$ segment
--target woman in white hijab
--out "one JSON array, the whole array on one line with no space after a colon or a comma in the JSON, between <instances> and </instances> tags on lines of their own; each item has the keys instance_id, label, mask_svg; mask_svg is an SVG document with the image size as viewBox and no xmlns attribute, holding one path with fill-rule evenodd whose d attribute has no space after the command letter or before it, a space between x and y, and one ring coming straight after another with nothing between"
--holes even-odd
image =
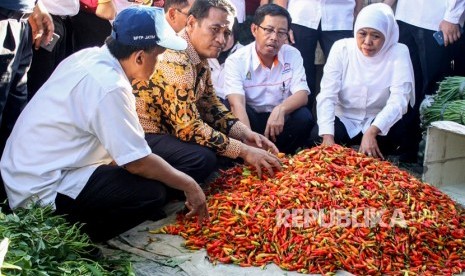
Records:
<instances>
[{"instance_id":1,"label":"woman in white hijab","mask_svg":"<svg viewBox=\"0 0 465 276\"><path fill-rule=\"evenodd\" d=\"M402 137L402 128L405 123L401 119L408 109L409 102L413 107L414 101L414 76L408 49L405 45L398 43L399 34L398 27L391 8L385 4L379 3L370 5L361 10L356 20L354 28L354 38L343 39L336 42L333 46L327 59L321 83L321 90L317 98L317 110L318 124L312 131L311 138L312 144L321 141L326 145L338 144L349 145L360 144L359 151L370 156L384 158L381 149L392 149L398 146Z\"/></svg>"}]
</instances>

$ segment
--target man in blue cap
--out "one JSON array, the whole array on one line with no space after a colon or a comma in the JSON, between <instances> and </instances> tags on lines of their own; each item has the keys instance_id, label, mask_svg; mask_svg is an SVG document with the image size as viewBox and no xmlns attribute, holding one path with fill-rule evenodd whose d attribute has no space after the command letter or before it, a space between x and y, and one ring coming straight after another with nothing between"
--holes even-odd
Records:
<instances>
[{"instance_id":1,"label":"man in blue cap","mask_svg":"<svg viewBox=\"0 0 465 276\"><path fill-rule=\"evenodd\" d=\"M84 229L94 241L102 241L131 228L148 219L155 220L163 217L162 207L170 195L179 190L184 192L190 216L198 215L201 221L208 216L205 195L194 179L174 168L152 152L144 138L144 132L138 120L130 82L134 79L149 79L153 74L158 55L166 49L181 50L186 48L186 42L177 36L165 21L163 10L159 8L135 6L122 11L114 21L112 34L101 48L90 48L76 53L63 61L35 96L20 116L7 143L0 166L11 208L26 207L32 202L38 201L42 204L53 204L58 214L67 214L68 220L86 222Z\"/></svg>"}]
</instances>

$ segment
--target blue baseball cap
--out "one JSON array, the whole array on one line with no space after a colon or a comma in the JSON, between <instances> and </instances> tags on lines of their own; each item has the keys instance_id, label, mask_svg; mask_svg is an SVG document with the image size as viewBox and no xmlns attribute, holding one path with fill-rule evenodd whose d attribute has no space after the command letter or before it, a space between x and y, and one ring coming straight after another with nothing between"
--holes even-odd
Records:
<instances>
[{"instance_id":1,"label":"blue baseball cap","mask_svg":"<svg viewBox=\"0 0 465 276\"><path fill-rule=\"evenodd\" d=\"M111 37L122 44L130 46L153 46L157 45L166 48L176 50L183 50L187 48L187 42L183 39L178 37L165 18L164 10L160 8L135 5L127 8L118 13L113 23Z\"/></svg>"}]
</instances>

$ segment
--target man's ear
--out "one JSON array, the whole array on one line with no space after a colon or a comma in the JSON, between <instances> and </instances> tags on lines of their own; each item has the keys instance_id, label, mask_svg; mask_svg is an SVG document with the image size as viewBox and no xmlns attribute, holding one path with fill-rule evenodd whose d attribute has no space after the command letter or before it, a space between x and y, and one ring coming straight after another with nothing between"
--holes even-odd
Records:
<instances>
[{"instance_id":1,"label":"man's ear","mask_svg":"<svg viewBox=\"0 0 465 276\"><path fill-rule=\"evenodd\" d=\"M256 24L254 23L252 23L250 27L251 28L251 32L254 37L256 37L256 33L258 28Z\"/></svg>"},{"instance_id":2,"label":"man's ear","mask_svg":"<svg viewBox=\"0 0 465 276\"><path fill-rule=\"evenodd\" d=\"M167 14L170 21L174 21L175 20L176 12L176 8L172 7L171 6L168 10Z\"/></svg>"},{"instance_id":3,"label":"man's ear","mask_svg":"<svg viewBox=\"0 0 465 276\"><path fill-rule=\"evenodd\" d=\"M145 51L141 50L134 53L134 61L136 65L142 65L144 61L145 55L144 57L144 52Z\"/></svg>"},{"instance_id":4,"label":"man's ear","mask_svg":"<svg viewBox=\"0 0 465 276\"><path fill-rule=\"evenodd\" d=\"M186 26L187 27L185 27L187 31L191 31L198 22L198 21L193 15L189 15L187 19Z\"/></svg>"}]
</instances>

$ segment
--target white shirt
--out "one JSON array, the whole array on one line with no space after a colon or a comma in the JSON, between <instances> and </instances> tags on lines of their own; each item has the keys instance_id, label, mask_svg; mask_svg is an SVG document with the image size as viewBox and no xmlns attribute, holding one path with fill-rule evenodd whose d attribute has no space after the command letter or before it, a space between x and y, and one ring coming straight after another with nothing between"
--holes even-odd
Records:
<instances>
[{"instance_id":1,"label":"white shirt","mask_svg":"<svg viewBox=\"0 0 465 276\"><path fill-rule=\"evenodd\" d=\"M41 0L48 12L53 15L62 16L71 16L76 15L79 11L80 5L78 0Z\"/></svg>"},{"instance_id":2,"label":"white shirt","mask_svg":"<svg viewBox=\"0 0 465 276\"><path fill-rule=\"evenodd\" d=\"M353 26L354 18L355 0L288 0L288 10L291 16L293 23L317 30L321 20L321 28L323 31L344 30L352 30Z\"/></svg>"},{"instance_id":3,"label":"white shirt","mask_svg":"<svg viewBox=\"0 0 465 276\"><path fill-rule=\"evenodd\" d=\"M465 0L427 0L429 1L421 0L397 0L396 19L418 27L435 31L439 30L439 25L442 20L445 20L451 23L456 24L460 23L463 27L464 21Z\"/></svg>"},{"instance_id":4,"label":"white shirt","mask_svg":"<svg viewBox=\"0 0 465 276\"><path fill-rule=\"evenodd\" d=\"M211 71L211 78L216 95L222 99L225 99L224 88L225 90L224 72L224 68L225 64L219 64L218 59L214 58L209 58L208 61ZM243 47L240 43L236 43L233 47L230 52L230 55L234 53L237 50Z\"/></svg>"},{"instance_id":5,"label":"white shirt","mask_svg":"<svg viewBox=\"0 0 465 276\"><path fill-rule=\"evenodd\" d=\"M227 85L224 91L226 96L233 94L245 95L246 103L258 112L271 112L273 108L280 104L291 95L302 90L309 92L302 58L300 52L295 48L286 44L283 45L277 55L277 61L272 65L271 69L262 65L256 51L256 43L252 42L237 51L226 59L225 66L225 82Z\"/></svg>"},{"instance_id":6,"label":"white shirt","mask_svg":"<svg viewBox=\"0 0 465 276\"><path fill-rule=\"evenodd\" d=\"M144 138L144 133L137 116L132 88L120 64L109 52L104 45L102 48L89 48L76 53L63 61L22 112L7 142L0 164L1 172L11 208L27 206L28 202L40 199L43 204L53 203L58 192L75 199L79 194L96 168L103 164L108 164L113 160L120 166L149 155L151 151Z\"/></svg>"},{"instance_id":7,"label":"white shirt","mask_svg":"<svg viewBox=\"0 0 465 276\"><path fill-rule=\"evenodd\" d=\"M238 21L238 23L243 23L245 20L246 15L245 12L245 0L230 0L230 1L234 6L236 9L236 17Z\"/></svg>"},{"instance_id":8,"label":"white shirt","mask_svg":"<svg viewBox=\"0 0 465 276\"><path fill-rule=\"evenodd\" d=\"M319 135L328 134L334 135L334 116L338 117L346 127L349 137L353 138L360 132L364 133L372 124L378 127L381 131L380 135L386 135L391 127L407 112L408 103L412 100L413 84L413 71L411 76L412 82L402 81L408 77L398 75L406 75L408 70L402 69L402 67L410 67L409 51L404 44L396 44L383 61L386 65L382 67L383 72L376 72L379 77L380 81L372 76L368 79L363 77L365 72L361 72L351 57L355 47L354 38L336 41L332 48L325 66L321 86L321 90L317 97L317 112L319 131ZM380 86L379 83L390 83L382 78L391 74L393 80L399 79L399 84L388 86Z\"/></svg>"}]
</instances>

